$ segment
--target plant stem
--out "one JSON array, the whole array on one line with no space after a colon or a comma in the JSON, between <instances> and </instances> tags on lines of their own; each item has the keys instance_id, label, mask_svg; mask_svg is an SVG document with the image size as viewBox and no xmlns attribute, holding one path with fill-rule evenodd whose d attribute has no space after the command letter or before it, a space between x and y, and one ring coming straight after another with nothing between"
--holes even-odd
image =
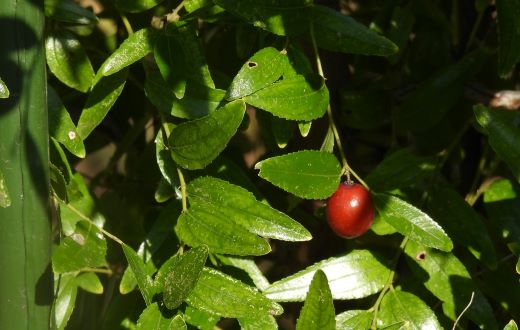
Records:
<instances>
[{"instance_id":1,"label":"plant stem","mask_svg":"<svg viewBox=\"0 0 520 330\"><path fill-rule=\"evenodd\" d=\"M182 172L180 168L178 167L177 166L177 170L181 186L182 204L182 206L183 212L187 211L187 202L186 185L184 177Z\"/></svg>"},{"instance_id":2,"label":"plant stem","mask_svg":"<svg viewBox=\"0 0 520 330\"><path fill-rule=\"evenodd\" d=\"M114 272L110 269L100 268L92 268L88 267L80 270L80 272L91 272L103 274L112 275L113 273Z\"/></svg>"},{"instance_id":3,"label":"plant stem","mask_svg":"<svg viewBox=\"0 0 520 330\"><path fill-rule=\"evenodd\" d=\"M180 10L184 7L184 1L181 1L179 5L169 14L167 16L167 20L170 21L178 21L180 18L179 14L178 14Z\"/></svg>"},{"instance_id":4,"label":"plant stem","mask_svg":"<svg viewBox=\"0 0 520 330\"><path fill-rule=\"evenodd\" d=\"M125 15L120 15L121 19L129 36L133 34L134 32L132 27L128 19Z\"/></svg>"},{"instance_id":5,"label":"plant stem","mask_svg":"<svg viewBox=\"0 0 520 330\"><path fill-rule=\"evenodd\" d=\"M347 177L347 182L351 182L350 175L351 173L365 188L369 189L368 185L364 182L356 172L352 170L352 169L348 163L343 147L337 127L334 120L331 107L329 102L327 109L327 113L330 127L333 133L336 144L339 151L341 160L343 165L344 172ZM317 68L319 75L326 79L324 73L318 49L315 38L313 25L311 25L310 34L311 32L311 39Z\"/></svg>"}]
</instances>

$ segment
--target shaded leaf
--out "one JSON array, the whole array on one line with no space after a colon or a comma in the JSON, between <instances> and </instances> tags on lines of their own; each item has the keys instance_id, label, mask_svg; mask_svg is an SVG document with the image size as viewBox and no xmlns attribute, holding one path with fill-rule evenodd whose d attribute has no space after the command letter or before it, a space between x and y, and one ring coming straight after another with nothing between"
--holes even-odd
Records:
<instances>
[{"instance_id":1,"label":"shaded leaf","mask_svg":"<svg viewBox=\"0 0 520 330\"><path fill-rule=\"evenodd\" d=\"M146 269L145 263L143 261L132 248L125 244L122 244L122 248L126 258L129 266L134 274L136 280L141 293L147 306L151 305L154 292L155 294L152 280Z\"/></svg>"},{"instance_id":2,"label":"shaded leaf","mask_svg":"<svg viewBox=\"0 0 520 330\"><path fill-rule=\"evenodd\" d=\"M520 128L514 125L514 118L517 118L516 114L496 109L491 109L481 105L474 106L475 115L478 122L484 129L489 137L489 143L495 151L507 164L519 182L520 182L520 148L518 148L518 141L520 141Z\"/></svg>"},{"instance_id":3,"label":"shaded leaf","mask_svg":"<svg viewBox=\"0 0 520 330\"><path fill-rule=\"evenodd\" d=\"M86 272L81 274L76 277L76 282L78 286L79 287L91 293L96 294L102 294L104 290L103 286L99 278L95 273L91 272Z\"/></svg>"},{"instance_id":4,"label":"shaded leaf","mask_svg":"<svg viewBox=\"0 0 520 330\"><path fill-rule=\"evenodd\" d=\"M362 310L350 310L337 315L336 316L336 329L340 330L343 329L370 329L372 323L373 317L373 312Z\"/></svg>"},{"instance_id":5,"label":"shaded leaf","mask_svg":"<svg viewBox=\"0 0 520 330\"><path fill-rule=\"evenodd\" d=\"M341 102L341 122L350 127L358 129L366 130L378 128L390 122L392 113L388 108L388 104L393 102L387 92L379 88L369 88L361 90L357 89L351 90L347 89L340 92Z\"/></svg>"},{"instance_id":6,"label":"shaded leaf","mask_svg":"<svg viewBox=\"0 0 520 330\"><path fill-rule=\"evenodd\" d=\"M392 64L396 64L404 50L409 40L415 21L415 17L413 11L408 7L395 7L392 14L392 17L389 31L388 32L388 37L391 41L395 43L399 50L397 54L390 56L390 61Z\"/></svg>"},{"instance_id":7,"label":"shaded leaf","mask_svg":"<svg viewBox=\"0 0 520 330\"><path fill-rule=\"evenodd\" d=\"M249 23L255 26L271 32L278 35L297 35L303 33L308 27L308 15L310 7L312 4L312 0L291 0L282 2L267 0L215 0L216 4L224 8L234 15L243 19Z\"/></svg>"},{"instance_id":8,"label":"shaded leaf","mask_svg":"<svg viewBox=\"0 0 520 330\"><path fill-rule=\"evenodd\" d=\"M48 86L47 100L48 104L49 124L49 132L51 136L62 144L73 154L78 157L83 158L85 157L85 148L82 140L67 110L61 101L54 89Z\"/></svg>"},{"instance_id":9,"label":"shaded leaf","mask_svg":"<svg viewBox=\"0 0 520 330\"><path fill-rule=\"evenodd\" d=\"M169 138L169 145L171 149L173 159L182 167L188 169L199 169L203 168L212 162L224 149L231 138L236 132L241 122L245 112L245 105L243 101L238 100L232 102L202 118L181 124L173 129Z\"/></svg>"},{"instance_id":10,"label":"shaded leaf","mask_svg":"<svg viewBox=\"0 0 520 330\"><path fill-rule=\"evenodd\" d=\"M197 284L187 299L188 304L200 310L225 317L237 318L244 317L248 317L259 314L263 314L280 315L283 311L282 307L278 304L270 300L254 289L227 275L211 268L204 268Z\"/></svg>"},{"instance_id":11,"label":"shaded leaf","mask_svg":"<svg viewBox=\"0 0 520 330\"><path fill-rule=\"evenodd\" d=\"M4 177L2 171L0 171L0 207L5 208L10 206L11 205L11 201L6 182Z\"/></svg>"},{"instance_id":12,"label":"shaded leaf","mask_svg":"<svg viewBox=\"0 0 520 330\"><path fill-rule=\"evenodd\" d=\"M146 67L146 76L144 84L144 92L149 101L159 110L163 113L167 114L171 113L173 103L176 98L173 90L168 85L164 80L158 70Z\"/></svg>"},{"instance_id":13,"label":"shaded leaf","mask_svg":"<svg viewBox=\"0 0 520 330\"><path fill-rule=\"evenodd\" d=\"M321 269L327 276L333 299L345 300L356 299L369 296L377 292L383 288L388 278L390 271L385 264L386 262L382 257L367 250L355 250L343 256L328 259L319 262L301 271L274 283L263 292L267 297L276 301L303 301L306 295L313 277L316 270Z\"/></svg>"},{"instance_id":14,"label":"shaded leaf","mask_svg":"<svg viewBox=\"0 0 520 330\"><path fill-rule=\"evenodd\" d=\"M216 89L203 85L194 82L188 81L186 85L186 90L182 99L174 100L171 109L171 115L180 118L193 119L202 117L214 111L222 105L226 93L224 90Z\"/></svg>"},{"instance_id":15,"label":"shaded leaf","mask_svg":"<svg viewBox=\"0 0 520 330\"><path fill-rule=\"evenodd\" d=\"M271 116L271 126L276 143L279 148L285 148L293 136L294 126L295 126L295 122L281 118L277 117Z\"/></svg>"},{"instance_id":16,"label":"shaded leaf","mask_svg":"<svg viewBox=\"0 0 520 330\"><path fill-rule=\"evenodd\" d=\"M73 1L69 0L45 0L44 3L44 12L46 17L50 17L55 20L68 23L79 24L93 24L98 22L99 20L93 13L92 11L82 7Z\"/></svg>"},{"instance_id":17,"label":"shaded leaf","mask_svg":"<svg viewBox=\"0 0 520 330\"><path fill-rule=\"evenodd\" d=\"M329 101L329 95L327 87L322 77L315 75L301 76L303 75L297 75L280 80L252 94L245 97L244 101L249 104L269 112L278 117L294 120L300 120L307 121L319 118L326 112Z\"/></svg>"},{"instance_id":18,"label":"shaded leaf","mask_svg":"<svg viewBox=\"0 0 520 330\"><path fill-rule=\"evenodd\" d=\"M52 262L54 272L59 273L78 271L84 268L92 268L104 266L106 265L105 257L107 249L107 244L105 239L98 228L94 225L85 221L81 221L77 223L76 228L73 234L62 239L59 246L53 251Z\"/></svg>"},{"instance_id":19,"label":"shaded leaf","mask_svg":"<svg viewBox=\"0 0 520 330\"><path fill-rule=\"evenodd\" d=\"M306 150L267 159L260 162L255 165L255 169L260 169L259 176L277 186L299 197L310 199L325 199L334 193L339 185L340 181L341 171L340 165L334 155L326 152Z\"/></svg>"},{"instance_id":20,"label":"shaded leaf","mask_svg":"<svg viewBox=\"0 0 520 330\"><path fill-rule=\"evenodd\" d=\"M201 177L191 182L187 187L187 194L191 207L195 207L203 209L207 212L218 213L224 218L244 227L249 231L263 237L273 238L288 241L301 241L310 240L312 237L308 231L300 224L283 213L263 203L257 201L253 194L242 188L222 180L210 177Z\"/></svg>"},{"instance_id":21,"label":"shaded leaf","mask_svg":"<svg viewBox=\"0 0 520 330\"><path fill-rule=\"evenodd\" d=\"M0 99L7 98L9 97L10 93L7 86L3 80L1 78L0 80Z\"/></svg>"},{"instance_id":22,"label":"shaded leaf","mask_svg":"<svg viewBox=\"0 0 520 330\"><path fill-rule=\"evenodd\" d=\"M157 134L155 141L156 149L156 156L157 164L161 173L163 177L172 188L180 186L180 182L178 177L177 166L171 157L171 153L168 148L164 142L164 136L165 132L161 129ZM174 125L168 125L168 130L173 129Z\"/></svg>"},{"instance_id":23,"label":"shaded leaf","mask_svg":"<svg viewBox=\"0 0 520 330\"><path fill-rule=\"evenodd\" d=\"M396 53L398 50L397 46L389 40L377 34L363 25L357 22L351 17L344 15L337 11L320 5L316 5L312 7L311 15L316 42L319 47L333 51L366 55L388 56Z\"/></svg>"},{"instance_id":24,"label":"shaded leaf","mask_svg":"<svg viewBox=\"0 0 520 330\"><path fill-rule=\"evenodd\" d=\"M122 11L135 13L136 12L140 12L153 8L165 0L114 0L114 2L117 8Z\"/></svg>"},{"instance_id":25,"label":"shaded leaf","mask_svg":"<svg viewBox=\"0 0 520 330\"><path fill-rule=\"evenodd\" d=\"M50 173L50 181L53 192L57 195L60 200L66 201L68 200L67 193L67 184L63 174L62 173L54 164L50 163L49 165Z\"/></svg>"},{"instance_id":26,"label":"shaded leaf","mask_svg":"<svg viewBox=\"0 0 520 330\"><path fill-rule=\"evenodd\" d=\"M453 247L453 243L440 226L428 215L412 205L394 196L382 194L373 194L375 205L381 217L403 235L407 236L411 239L427 246L446 251L451 251Z\"/></svg>"},{"instance_id":27,"label":"shaded leaf","mask_svg":"<svg viewBox=\"0 0 520 330\"><path fill-rule=\"evenodd\" d=\"M252 258L236 257L231 256L217 255L217 256L222 263L236 268L241 269L247 273L257 288L261 290L265 290L270 284L266 277L263 274L255 262Z\"/></svg>"},{"instance_id":28,"label":"shaded leaf","mask_svg":"<svg viewBox=\"0 0 520 330\"><path fill-rule=\"evenodd\" d=\"M433 311L418 297L410 293L402 291L391 290L386 294L381 302L380 309L378 315L378 328L392 325L396 323L403 322L406 324L406 329L420 330L423 329L443 329L440 325Z\"/></svg>"},{"instance_id":29,"label":"shaded leaf","mask_svg":"<svg viewBox=\"0 0 520 330\"><path fill-rule=\"evenodd\" d=\"M520 30L518 27L518 18L520 15L520 0L496 0L496 7L498 30L498 72L501 77L504 77L511 73L515 66L520 60Z\"/></svg>"},{"instance_id":30,"label":"shaded leaf","mask_svg":"<svg viewBox=\"0 0 520 330\"><path fill-rule=\"evenodd\" d=\"M187 328L181 315L177 315L170 319L166 318L161 312L157 303L153 303L146 307L141 314L137 322L136 330L186 330Z\"/></svg>"},{"instance_id":31,"label":"shaded leaf","mask_svg":"<svg viewBox=\"0 0 520 330\"><path fill-rule=\"evenodd\" d=\"M197 10L208 6L213 5L213 4L212 0L185 0L184 2L184 6L187 12L191 13Z\"/></svg>"},{"instance_id":32,"label":"shaded leaf","mask_svg":"<svg viewBox=\"0 0 520 330\"><path fill-rule=\"evenodd\" d=\"M92 89L88 97L85 105L80 116L77 128L80 135L83 140L87 138L90 133L100 124L115 103L122 91L125 85L128 73L124 68L123 70L109 76L101 78L97 84Z\"/></svg>"},{"instance_id":33,"label":"shaded leaf","mask_svg":"<svg viewBox=\"0 0 520 330\"><path fill-rule=\"evenodd\" d=\"M88 91L94 79L94 71L89 59L80 42L73 34L64 30L55 30L47 37L46 44L46 51L47 63L52 73L63 83L72 88L84 93Z\"/></svg>"},{"instance_id":34,"label":"shaded leaf","mask_svg":"<svg viewBox=\"0 0 520 330\"><path fill-rule=\"evenodd\" d=\"M326 275L322 270L317 270L314 275L302 309L296 325L296 330L313 330L317 329L330 330L336 330L335 314L331 291L329 287Z\"/></svg>"},{"instance_id":35,"label":"shaded leaf","mask_svg":"<svg viewBox=\"0 0 520 330\"><path fill-rule=\"evenodd\" d=\"M182 213L175 228L178 237L185 243L194 247L203 245L207 245L211 253L220 253L236 255L261 255L269 253L271 249L268 243L263 239L250 232L245 228L229 220L221 213L206 209L202 207L190 207L190 209Z\"/></svg>"}]
</instances>

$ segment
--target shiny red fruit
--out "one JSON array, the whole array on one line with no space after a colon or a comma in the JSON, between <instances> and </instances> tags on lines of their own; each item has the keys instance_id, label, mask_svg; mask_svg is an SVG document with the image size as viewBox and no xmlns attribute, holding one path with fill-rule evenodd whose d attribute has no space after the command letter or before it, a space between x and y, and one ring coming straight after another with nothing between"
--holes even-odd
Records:
<instances>
[{"instance_id":1,"label":"shiny red fruit","mask_svg":"<svg viewBox=\"0 0 520 330\"><path fill-rule=\"evenodd\" d=\"M337 235L347 238L354 238L363 234L369 229L373 222L374 216L374 211L372 199L369 191L362 185L354 183L341 183L336 192L328 200L326 213L329 225Z\"/></svg>"}]
</instances>

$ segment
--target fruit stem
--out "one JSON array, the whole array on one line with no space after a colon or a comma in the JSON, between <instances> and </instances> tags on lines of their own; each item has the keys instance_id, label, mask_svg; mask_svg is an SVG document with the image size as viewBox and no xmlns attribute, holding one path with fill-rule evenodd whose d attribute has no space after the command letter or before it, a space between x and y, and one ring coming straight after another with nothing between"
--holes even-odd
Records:
<instances>
[{"instance_id":1,"label":"fruit stem","mask_svg":"<svg viewBox=\"0 0 520 330\"><path fill-rule=\"evenodd\" d=\"M343 169L342 173L346 175L347 179L347 183L351 183L352 181L350 177L351 173L364 187L370 190L369 186L365 183L349 165L345 154L338 130L335 123L332 112L332 109L329 102L327 106L327 113L329 121L329 125L333 133L336 144L339 151L340 157L343 165ZM323 77L326 80L318 50L317 44L315 38L313 24L311 24L310 32L313 49L315 55L315 59L317 68L319 75Z\"/></svg>"}]
</instances>

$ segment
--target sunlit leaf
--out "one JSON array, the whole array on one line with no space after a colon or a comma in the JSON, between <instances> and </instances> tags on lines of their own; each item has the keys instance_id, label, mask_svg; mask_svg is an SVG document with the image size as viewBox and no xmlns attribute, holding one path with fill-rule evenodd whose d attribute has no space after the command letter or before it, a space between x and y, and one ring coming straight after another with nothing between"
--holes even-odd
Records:
<instances>
[{"instance_id":1,"label":"sunlit leaf","mask_svg":"<svg viewBox=\"0 0 520 330\"><path fill-rule=\"evenodd\" d=\"M153 303L146 307L141 314L137 322L136 330L186 330L187 328L185 323L181 315L174 316L173 318L169 318L165 317L159 308L158 303Z\"/></svg>"},{"instance_id":2,"label":"sunlit leaf","mask_svg":"<svg viewBox=\"0 0 520 330\"><path fill-rule=\"evenodd\" d=\"M337 315L336 316L336 330L349 329L369 329L371 326L373 318L373 312L364 310L350 310Z\"/></svg>"},{"instance_id":3,"label":"sunlit leaf","mask_svg":"<svg viewBox=\"0 0 520 330\"><path fill-rule=\"evenodd\" d=\"M322 270L317 270L314 275L302 309L296 325L296 330L312 330L316 329L331 330L336 330L335 314L331 291L328 284L327 278Z\"/></svg>"},{"instance_id":4,"label":"sunlit leaf","mask_svg":"<svg viewBox=\"0 0 520 330\"><path fill-rule=\"evenodd\" d=\"M154 294L154 289L152 280L146 269L145 263L143 261L132 248L123 243L122 248L125 256L128 262L129 267L131 268L137 281L138 286L146 304L148 306L152 303L152 299Z\"/></svg>"},{"instance_id":5,"label":"sunlit leaf","mask_svg":"<svg viewBox=\"0 0 520 330\"><path fill-rule=\"evenodd\" d=\"M7 86L3 80L1 78L0 81L0 99L4 98L8 98L10 94L9 90Z\"/></svg>"},{"instance_id":6,"label":"sunlit leaf","mask_svg":"<svg viewBox=\"0 0 520 330\"><path fill-rule=\"evenodd\" d=\"M96 294L102 294L104 290L103 286L99 278L96 274L97 273L90 272L86 272L81 274L76 277L76 282L78 286L79 287L91 293Z\"/></svg>"}]
</instances>

